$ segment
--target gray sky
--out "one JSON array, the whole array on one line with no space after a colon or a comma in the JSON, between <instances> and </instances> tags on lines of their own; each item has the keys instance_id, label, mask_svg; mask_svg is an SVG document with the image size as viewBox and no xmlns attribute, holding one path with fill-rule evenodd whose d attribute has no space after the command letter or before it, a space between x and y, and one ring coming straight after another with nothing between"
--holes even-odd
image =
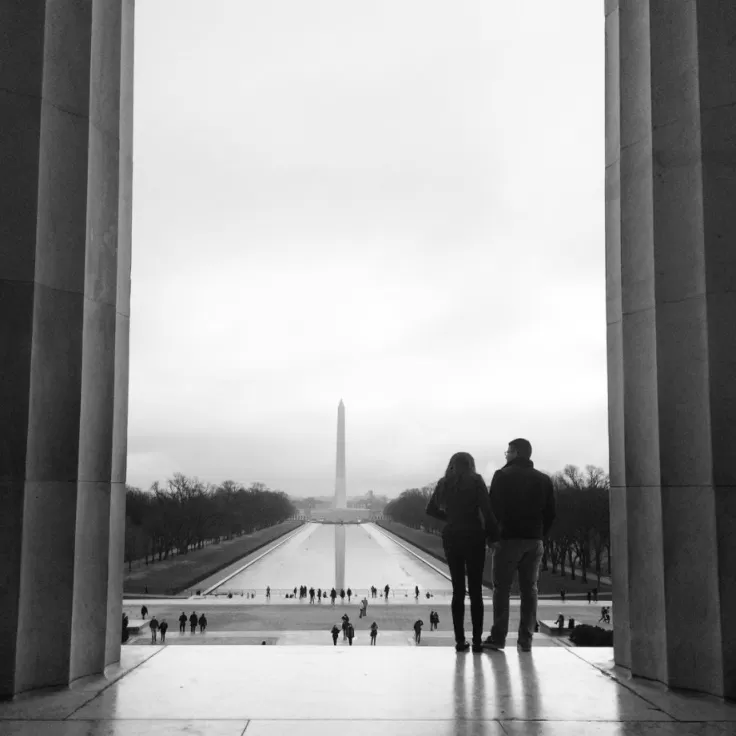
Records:
<instances>
[{"instance_id":1,"label":"gray sky","mask_svg":"<svg viewBox=\"0 0 736 736\"><path fill-rule=\"evenodd\" d=\"M128 483L145 487L178 471L210 481L260 481L294 495L327 494L334 489L337 406L341 397L346 405L348 496L368 491L391 495L440 477L453 451L470 451L486 481L502 463L507 441L521 435L533 442L535 466L553 472L568 463L607 466L604 217L603 6L594 0L492 2L477 0L147 0L137 3L132 323Z\"/></svg>"}]
</instances>

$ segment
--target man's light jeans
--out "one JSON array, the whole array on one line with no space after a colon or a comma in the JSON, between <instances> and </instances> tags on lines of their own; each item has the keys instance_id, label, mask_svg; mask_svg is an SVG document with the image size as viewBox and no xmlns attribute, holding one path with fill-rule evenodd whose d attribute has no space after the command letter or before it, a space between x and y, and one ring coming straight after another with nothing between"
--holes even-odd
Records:
<instances>
[{"instance_id":1,"label":"man's light jeans","mask_svg":"<svg viewBox=\"0 0 736 736\"><path fill-rule=\"evenodd\" d=\"M543 544L541 540L531 539L509 539L496 542L493 547L493 617L494 621L491 631L493 641L504 642L508 633L509 621L509 599L514 573L518 570L520 594L520 619L518 641L521 646L530 646L536 625L538 594L537 585L540 565L543 553Z\"/></svg>"}]
</instances>

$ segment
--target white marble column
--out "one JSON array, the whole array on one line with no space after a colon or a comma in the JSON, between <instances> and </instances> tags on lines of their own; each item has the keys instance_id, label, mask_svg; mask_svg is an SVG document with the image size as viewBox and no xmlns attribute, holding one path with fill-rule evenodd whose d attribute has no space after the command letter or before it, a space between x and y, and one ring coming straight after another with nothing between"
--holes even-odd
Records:
<instances>
[{"instance_id":1,"label":"white marble column","mask_svg":"<svg viewBox=\"0 0 736 736\"><path fill-rule=\"evenodd\" d=\"M606 0L606 245L612 550L614 562L614 644L616 661L639 675L677 686L736 698L736 586L733 573L736 560L736 362L736 206L736 46L736 8L730 0Z\"/></svg>"},{"instance_id":2,"label":"white marble column","mask_svg":"<svg viewBox=\"0 0 736 736\"><path fill-rule=\"evenodd\" d=\"M132 0L29 0L23 3L0 0L0 21L5 41L0 47L0 149L0 333L0 425L4 428L0 445L0 607L8 624L0 628L0 697L39 687L64 684L83 676L100 672L119 657L119 643L124 495L130 252L130 196L132 137Z\"/></svg>"}]
</instances>

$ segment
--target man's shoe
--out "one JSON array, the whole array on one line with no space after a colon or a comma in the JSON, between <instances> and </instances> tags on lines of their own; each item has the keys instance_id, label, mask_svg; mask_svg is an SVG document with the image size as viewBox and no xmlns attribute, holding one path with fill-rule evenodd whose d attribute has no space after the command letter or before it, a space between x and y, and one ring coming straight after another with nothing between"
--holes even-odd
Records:
<instances>
[{"instance_id":1,"label":"man's shoe","mask_svg":"<svg viewBox=\"0 0 736 736\"><path fill-rule=\"evenodd\" d=\"M493 639L493 636L487 637L482 646L487 649L498 650L503 650L505 647L505 642L501 642Z\"/></svg>"},{"instance_id":2,"label":"man's shoe","mask_svg":"<svg viewBox=\"0 0 736 736\"><path fill-rule=\"evenodd\" d=\"M466 641L464 641L464 642L456 644L455 648L457 652L466 652L470 648L470 644Z\"/></svg>"},{"instance_id":3,"label":"man's shoe","mask_svg":"<svg viewBox=\"0 0 736 736\"><path fill-rule=\"evenodd\" d=\"M517 647L518 651L523 652L531 652L531 644L527 644L517 643Z\"/></svg>"},{"instance_id":4,"label":"man's shoe","mask_svg":"<svg viewBox=\"0 0 736 736\"><path fill-rule=\"evenodd\" d=\"M475 653L481 653L484 651L482 643L473 643L472 646L472 652Z\"/></svg>"}]
</instances>

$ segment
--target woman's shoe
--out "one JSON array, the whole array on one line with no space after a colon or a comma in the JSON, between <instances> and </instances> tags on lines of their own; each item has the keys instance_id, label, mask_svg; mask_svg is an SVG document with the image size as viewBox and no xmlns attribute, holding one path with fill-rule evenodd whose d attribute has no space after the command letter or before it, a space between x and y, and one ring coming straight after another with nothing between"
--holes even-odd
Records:
<instances>
[{"instance_id":1,"label":"woman's shoe","mask_svg":"<svg viewBox=\"0 0 736 736\"><path fill-rule=\"evenodd\" d=\"M463 652L468 651L469 648L470 650L470 644L466 641L464 641L464 642L456 644L455 648L457 652Z\"/></svg>"}]
</instances>

